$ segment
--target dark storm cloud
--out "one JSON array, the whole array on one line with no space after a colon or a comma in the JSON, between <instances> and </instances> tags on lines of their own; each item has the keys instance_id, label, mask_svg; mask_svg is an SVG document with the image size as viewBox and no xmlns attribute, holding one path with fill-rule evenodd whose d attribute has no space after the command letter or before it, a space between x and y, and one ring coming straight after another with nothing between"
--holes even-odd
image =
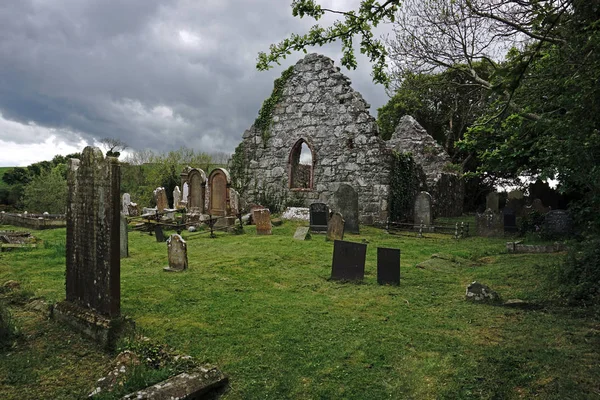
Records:
<instances>
[{"instance_id":1,"label":"dark storm cloud","mask_svg":"<svg viewBox=\"0 0 600 400\"><path fill-rule=\"evenodd\" d=\"M301 56L297 54L269 72L257 72L254 67L257 53L291 33L305 30L313 21L298 21L291 16L289 3L276 0L233 1L219 0L198 1L108 0L59 0L49 1L3 0L0 5L0 112L5 119L57 129L52 132L65 142L79 142L80 137L91 142L92 138L115 137L127 142L134 149L149 148L160 151L174 149L185 145L201 151L232 151L254 119L263 101L270 93L273 81L283 69ZM349 73L356 89L378 106L384 102L383 91L370 83L370 66L363 61L358 72ZM34 133L8 137L0 131L0 140L22 143L40 142L44 140ZM337 46L321 51L333 58L337 57Z\"/></svg>"}]
</instances>

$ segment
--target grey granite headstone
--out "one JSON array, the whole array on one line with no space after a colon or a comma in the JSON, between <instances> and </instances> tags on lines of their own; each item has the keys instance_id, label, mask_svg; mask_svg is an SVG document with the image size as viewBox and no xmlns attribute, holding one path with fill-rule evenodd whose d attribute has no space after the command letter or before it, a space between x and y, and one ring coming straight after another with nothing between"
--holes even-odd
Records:
<instances>
[{"instance_id":1,"label":"grey granite headstone","mask_svg":"<svg viewBox=\"0 0 600 400\"><path fill-rule=\"evenodd\" d=\"M294 239L299 240L307 240L311 238L309 231L309 227L298 227L294 235Z\"/></svg>"},{"instance_id":2,"label":"grey granite headstone","mask_svg":"<svg viewBox=\"0 0 600 400\"><path fill-rule=\"evenodd\" d=\"M345 230L354 234L359 234L359 212L358 195L355 189L351 186L347 184L341 184L334 195L334 210L342 214L345 221Z\"/></svg>"},{"instance_id":3,"label":"grey granite headstone","mask_svg":"<svg viewBox=\"0 0 600 400\"><path fill-rule=\"evenodd\" d=\"M414 224L423 224L427 226L432 225L432 200L431 195L427 192L422 191L416 196L414 206Z\"/></svg>"},{"instance_id":4,"label":"grey granite headstone","mask_svg":"<svg viewBox=\"0 0 600 400\"><path fill-rule=\"evenodd\" d=\"M386 284L395 285L400 285L400 249L386 248L377 247L377 280L380 285Z\"/></svg>"},{"instance_id":5,"label":"grey granite headstone","mask_svg":"<svg viewBox=\"0 0 600 400\"><path fill-rule=\"evenodd\" d=\"M309 225L311 231L318 232L327 231L328 224L329 218L329 208L326 204L322 203L312 203L309 208L309 218L310 220Z\"/></svg>"},{"instance_id":6,"label":"grey granite headstone","mask_svg":"<svg viewBox=\"0 0 600 400\"><path fill-rule=\"evenodd\" d=\"M496 192L490 192L486 197L486 209L490 209L494 212L498 212L499 210L499 194Z\"/></svg>"},{"instance_id":7,"label":"grey granite headstone","mask_svg":"<svg viewBox=\"0 0 600 400\"><path fill-rule=\"evenodd\" d=\"M172 272L178 272L186 270L188 266L187 245L185 241L181 236L177 234L172 234L167 241L168 255L169 266L164 268L165 271Z\"/></svg>"},{"instance_id":8,"label":"grey granite headstone","mask_svg":"<svg viewBox=\"0 0 600 400\"><path fill-rule=\"evenodd\" d=\"M125 258L129 256L128 253L128 225L126 216L123 214L121 214L120 219L120 258Z\"/></svg>"},{"instance_id":9,"label":"grey granite headstone","mask_svg":"<svg viewBox=\"0 0 600 400\"><path fill-rule=\"evenodd\" d=\"M336 240L334 243L334 250L333 254L331 279L336 280L362 280L364 276L366 254L367 244Z\"/></svg>"},{"instance_id":10,"label":"grey granite headstone","mask_svg":"<svg viewBox=\"0 0 600 400\"><path fill-rule=\"evenodd\" d=\"M339 212L335 212L329 220L328 225L326 240L332 241L339 240L343 240L345 227L345 220Z\"/></svg>"}]
</instances>

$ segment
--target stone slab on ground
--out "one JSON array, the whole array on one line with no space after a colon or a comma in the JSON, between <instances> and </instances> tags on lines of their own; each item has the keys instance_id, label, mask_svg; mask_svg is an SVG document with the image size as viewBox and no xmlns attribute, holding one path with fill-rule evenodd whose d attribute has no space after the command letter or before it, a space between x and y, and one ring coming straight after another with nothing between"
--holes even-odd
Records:
<instances>
[{"instance_id":1,"label":"stone slab on ground","mask_svg":"<svg viewBox=\"0 0 600 400\"><path fill-rule=\"evenodd\" d=\"M138 400L142 399L149 400L164 400L179 399L184 400L201 399L212 392L227 385L229 379L220 370L214 367L202 367L195 371L180 374L143 390L123 396L122 400Z\"/></svg>"},{"instance_id":2,"label":"stone slab on ground","mask_svg":"<svg viewBox=\"0 0 600 400\"><path fill-rule=\"evenodd\" d=\"M294 239L299 240L308 240L312 237L311 236L309 232L310 227L298 227L294 235Z\"/></svg>"}]
</instances>

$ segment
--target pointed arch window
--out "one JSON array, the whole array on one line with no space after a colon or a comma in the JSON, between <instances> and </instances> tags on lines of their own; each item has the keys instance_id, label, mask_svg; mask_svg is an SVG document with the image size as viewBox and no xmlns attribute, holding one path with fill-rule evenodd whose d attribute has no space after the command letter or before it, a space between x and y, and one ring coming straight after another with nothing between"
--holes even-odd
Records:
<instances>
[{"instance_id":1,"label":"pointed arch window","mask_svg":"<svg viewBox=\"0 0 600 400\"><path fill-rule=\"evenodd\" d=\"M300 139L293 145L289 158L289 178L290 176L289 186L291 189L302 190L312 190L314 182L314 153L311 147L304 139Z\"/></svg>"}]
</instances>

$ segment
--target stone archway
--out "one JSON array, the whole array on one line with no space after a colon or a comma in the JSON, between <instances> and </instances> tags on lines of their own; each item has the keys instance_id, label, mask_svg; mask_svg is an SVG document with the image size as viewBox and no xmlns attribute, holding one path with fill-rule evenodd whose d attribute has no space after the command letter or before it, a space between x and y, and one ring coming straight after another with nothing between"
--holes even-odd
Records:
<instances>
[{"instance_id":1,"label":"stone archway","mask_svg":"<svg viewBox=\"0 0 600 400\"><path fill-rule=\"evenodd\" d=\"M290 152L288 164L289 178L289 188L297 190L312 190L314 183L314 160L315 162L314 152L306 140L301 138L295 143Z\"/></svg>"}]
</instances>

